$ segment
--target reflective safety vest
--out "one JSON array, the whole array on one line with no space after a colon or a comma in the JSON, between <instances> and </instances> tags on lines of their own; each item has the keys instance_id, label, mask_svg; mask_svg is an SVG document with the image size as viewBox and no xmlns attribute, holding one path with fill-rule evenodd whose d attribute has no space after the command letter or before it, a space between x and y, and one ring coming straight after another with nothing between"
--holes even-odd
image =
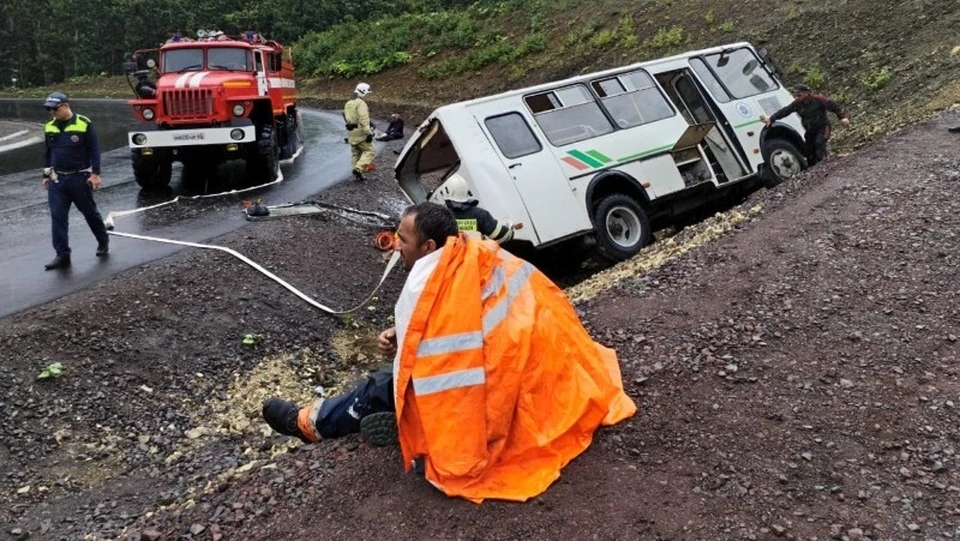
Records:
<instances>
[{"instance_id":1,"label":"reflective safety vest","mask_svg":"<svg viewBox=\"0 0 960 541\"><path fill-rule=\"evenodd\" d=\"M90 119L83 115L75 114L61 131L56 120L51 120L44 124L46 150L45 165L60 170L79 170L92 169L94 173L99 174L100 163L99 144Z\"/></svg>"},{"instance_id":2,"label":"reflective safety vest","mask_svg":"<svg viewBox=\"0 0 960 541\"><path fill-rule=\"evenodd\" d=\"M398 358L395 397L402 452L408 472L416 461L422 460L425 478L445 493L478 502L490 498L523 501L544 492L559 476L562 468L590 445L594 431L601 425L611 425L635 414L636 406L624 392L615 352L592 341L563 292L531 265L499 248L495 242L462 235L447 241L435 270L426 282L408 323Z\"/></svg>"}]
</instances>

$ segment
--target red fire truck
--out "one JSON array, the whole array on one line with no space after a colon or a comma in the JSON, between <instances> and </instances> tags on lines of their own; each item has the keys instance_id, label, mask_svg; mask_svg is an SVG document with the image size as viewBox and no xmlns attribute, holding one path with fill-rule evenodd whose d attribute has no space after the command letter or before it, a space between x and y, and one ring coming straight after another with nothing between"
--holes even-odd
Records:
<instances>
[{"instance_id":1,"label":"red fire truck","mask_svg":"<svg viewBox=\"0 0 960 541\"><path fill-rule=\"evenodd\" d=\"M280 160L292 158L303 145L302 122L296 103L294 74L290 51L278 43L251 31L234 38L220 32L200 30L197 39L183 38L176 34L158 49L136 51L132 61L123 65L137 98L128 101L139 123L127 134L135 179L142 188L155 189L168 186L174 161L182 162L185 172L214 173L220 164L229 160L244 160L251 180L268 182L277 179ZM135 74L136 82L129 79Z\"/></svg>"}]
</instances>

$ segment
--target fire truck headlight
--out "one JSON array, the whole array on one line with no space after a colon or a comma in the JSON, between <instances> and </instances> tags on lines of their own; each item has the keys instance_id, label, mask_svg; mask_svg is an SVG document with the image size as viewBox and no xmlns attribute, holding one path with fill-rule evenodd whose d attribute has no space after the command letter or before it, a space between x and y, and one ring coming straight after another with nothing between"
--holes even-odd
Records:
<instances>
[{"instance_id":1,"label":"fire truck headlight","mask_svg":"<svg viewBox=\"0 0 960 541\"><path fill-rule=\"evenodd\" d=\"M133 135L132 139L133 143L137 145L141 145L145 144L146 140L147 139L145 134L139 133L137 133Z\"/></svg>"},{"instance_id":2,"label":"fire truck headlight","mask_svg":"<svg viewBox=\"0 0 960 541\"><path fill-rule=\"evenodd\" d=\"M233 106L232 111L235 116L239 117L243 115L244 111L244 106L240 104L237 104Z\"/></svg>"},{"instance_id":3,"label":"fire truck headlight","mask_svg":"<svg viewBox=\"0 0 960 541\"><path fill-rule=\"evenodd\" d=\"M244 137L244 131L241 129L238 128L231 130L230 135L231 139L236 140L238 141L243 139Z\"/></svg>"},{"instance_id":4,"label":"fire truck headlight","mask_svg":"<svg viewBox=\"0 0 960 541\"><path fill-rule=\"evenodd\" d=\"M153 109L149 108L144 108L142 111L142 115L145 120L151 120L155 117L155 113Z\"/></svg>"}]
</instances>

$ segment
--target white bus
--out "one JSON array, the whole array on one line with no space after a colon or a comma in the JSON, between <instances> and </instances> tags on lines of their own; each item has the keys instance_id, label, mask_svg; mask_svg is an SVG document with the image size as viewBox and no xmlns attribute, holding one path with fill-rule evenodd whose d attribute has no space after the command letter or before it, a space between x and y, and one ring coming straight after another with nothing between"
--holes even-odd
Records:
<instances>
[{"instance_id":1,"label":"white bus","mask_svg":"<svg viewBox=\"0 0 960 541\"><path fill-rule=\"evenodd\" d=\"M615 261L631 257L652 239L651 220L679 215L710 200L728 188L765 175L781 179L792 177L805 168L801 122L795 114L766 129L762 120L794 99L774 76L764 49L758 53L749 43L736 43L585 75L440 107L432 112L405 146L394 169L399 185L411 202L425 201L455 171L468 180L472 195L497 218L523 224L514 239L539 249L574 239L593 238L600 255Z\"/></svg>"}]
</instances>

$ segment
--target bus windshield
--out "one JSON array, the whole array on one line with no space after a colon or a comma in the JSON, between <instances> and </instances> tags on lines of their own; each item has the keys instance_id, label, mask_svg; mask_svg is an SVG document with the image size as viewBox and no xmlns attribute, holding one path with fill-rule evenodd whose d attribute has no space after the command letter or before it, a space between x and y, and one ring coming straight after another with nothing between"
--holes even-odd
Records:
<instances>
[{"instance_id":1,"label":"bus windshield","mask_svg":"<svg viewBox=\"0 0 960 541\"><path fill-rule=\"evenodd\" d=\"M705 57L709 66L733 97L739 99L745 98L777 89L778 85L769 75L753 52L746 48L739 48L709 55Z\"/></svg>"}]
</instances>

